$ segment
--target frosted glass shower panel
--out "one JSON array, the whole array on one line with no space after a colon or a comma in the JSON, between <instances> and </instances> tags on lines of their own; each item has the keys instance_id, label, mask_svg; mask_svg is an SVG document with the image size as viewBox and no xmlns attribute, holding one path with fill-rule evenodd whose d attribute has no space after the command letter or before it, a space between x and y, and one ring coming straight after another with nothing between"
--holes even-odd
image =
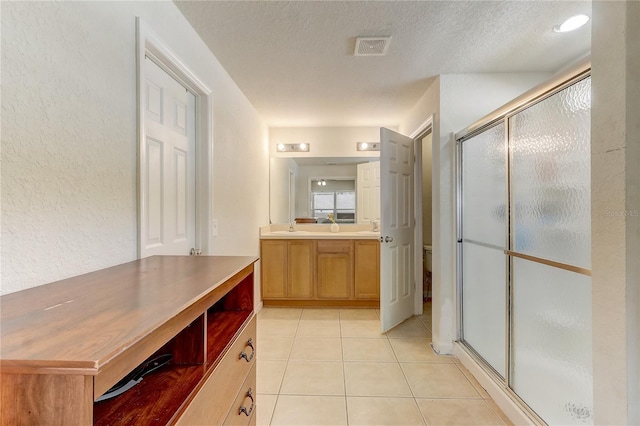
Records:
<instances>
[{"instance_id":1,"label":"frosted glass shower panel","mask_svg":"<svg viewBox=\"0 0 640 426\"><path fill-rule=\"evenodd\" d=\"M485 247L470 243L463 243L463 250L463 322L463 336L465 341L480 355L504 378L505 374L506 321L504 306L506 302L506 259L502 251L494 248Z\"/></svg>"},{"instance_id":2,"label":"frosted glass shower panel","mask_svg":"<svg viewBox=\"0 0 640 426\"><path fill-rule=\"evenodd\" d=\"M576 425L593 424L592 352L591 325L591 277L518 258L513 258L513 271L512 366L510 379L513 390L549 424Z\"/></svg>"},{"instance_id":3,"label":"frosted glass shower panel","mask_svg":"<svg viewBox=\"0 0 640 426\"><path fill-rule=\"evenodd\" d=\"M506 302L505 256L504 252L506 241L506 161L505 122L501 123L462 142L462 274L463 339L470 346L503 377L505 376L506 319L504 306Z\"/></svg>"},{"instance_id":4,"label":"frosted glass shower panel","mask_svg":"<svg viewBox=\"0 0 640 426\"><path fill-rule=\"evenodd\" d=\"M589 269L591 265L590 156L590 78L586 78L509 118L513 213L513 242L515 251L546 259Z\"/></svg>"},{"instance_id":5,"label":"frosted glass shower panel","mask_svg":"<svg viewBox=\"0 0 640 426\"><path fill-rule=\"evenodd\" d=\"M505 244L505 217L506 213L505 164L506 159L505 146L505 124L502 123L463 142L462 147L462 162L463 212L463 236L466 241L480 242L503 248Z\"/></svg>"}]
</instances>

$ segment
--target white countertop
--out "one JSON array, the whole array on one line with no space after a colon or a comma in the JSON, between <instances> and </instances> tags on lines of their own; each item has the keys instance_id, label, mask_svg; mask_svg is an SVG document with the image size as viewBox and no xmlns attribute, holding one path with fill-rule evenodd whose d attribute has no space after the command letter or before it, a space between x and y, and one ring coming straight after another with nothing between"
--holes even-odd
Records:
<instances>
[{"instance_id":1,"label":"white countertop","mask_svg":"<svg viewBox=\"0 0 640 426\"><path fill-rule=\"evenodd\" d=\"M372 231L372 225L346 224L340 224L339 228L339 232L331 232L329 224L295 224L293 232L289 231L289 224L274 224L260 228L260 238L263 239L365 239L378 240L381 233Z\"/></svg>"}]
</instances>

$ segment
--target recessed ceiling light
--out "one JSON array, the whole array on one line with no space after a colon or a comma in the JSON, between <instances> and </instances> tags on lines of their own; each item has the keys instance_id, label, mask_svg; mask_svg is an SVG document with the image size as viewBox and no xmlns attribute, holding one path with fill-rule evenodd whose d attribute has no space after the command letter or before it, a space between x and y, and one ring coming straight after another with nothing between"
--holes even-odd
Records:
<instances>
[{"instance_id":1,"label":"recessed ceiling light","mask_svg":"<svg viewBox=\"0 0 640 426\"><path fill-rule=\"evenodd\" d=\"M587 23L591 19L586 15L581 15L577 15L567 19L561 25L554 27L554 31L560 33L572 31L577 29L581 27Z\"/></svg>"}]
</instances>

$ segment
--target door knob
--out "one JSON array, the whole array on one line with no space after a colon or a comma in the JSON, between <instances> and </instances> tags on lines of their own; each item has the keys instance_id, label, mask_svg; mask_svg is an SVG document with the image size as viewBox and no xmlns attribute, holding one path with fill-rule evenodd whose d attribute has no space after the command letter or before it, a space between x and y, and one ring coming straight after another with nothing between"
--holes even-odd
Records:
<instances>
[{"instance_id":1,"label":"door knob","mask_svg":"<svg viewBox=\"0 0 640 426\"><path fill-rule=\"evenodd\" d=\"M391 242L393 241L393 237L387 236L385 238L385 242Z\"/></svg>"}]
</instances>

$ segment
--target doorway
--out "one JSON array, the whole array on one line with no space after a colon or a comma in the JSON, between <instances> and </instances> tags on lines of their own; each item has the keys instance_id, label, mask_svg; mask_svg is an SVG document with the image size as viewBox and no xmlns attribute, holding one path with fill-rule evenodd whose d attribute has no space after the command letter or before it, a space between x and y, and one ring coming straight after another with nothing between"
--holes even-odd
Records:
<instances>
[{"instance_id":1,"label":"doorway","mask_svg":"<svg viewBox=\"0 0 640 426\"><path fill-rule=\"evenodd\" d=\"M138 257L142 258L154 254L208 254L211 249L212 211L212 124L211 115L212 105L211 92L188 66L167 47L138 16L136 20L137 38L137 85L138 143ZM162 121L172 123L167 144L160 133L151 130L155 119L155 123ZM156 82L149 85L149 77L152 73ZM165 99L165 93L170 93L174 101ZM178 244L165 244L172 241Z\"/></svg>"},{"instance_id":2,"label":"doorway","mask_svg":"<svg viewBox=\"0 0 640 426\"><path fill-rule=\"evenodd\" d=\"M416 250L415 255L417 292L415 309L417 314L422 314L424 310L424 304L431 300L432 290L432 275L433 269L431 258L433 251L432 237L433 233L433 207L432 171L433 167L432 152L432 142L433 130L430 124L425 128L421 129L414 138L416 160L415 169L415 210L416 226L415 232Z\"/></svg>"}]
</instances>

